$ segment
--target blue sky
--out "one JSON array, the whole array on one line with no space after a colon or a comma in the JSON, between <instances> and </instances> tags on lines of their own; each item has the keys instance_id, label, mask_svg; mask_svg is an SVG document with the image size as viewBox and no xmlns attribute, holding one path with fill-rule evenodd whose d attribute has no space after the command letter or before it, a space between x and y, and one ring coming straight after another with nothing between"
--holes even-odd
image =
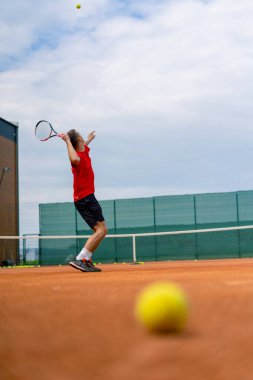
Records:
<instances>
[{"instance_id":1,"label":"blue sky","mask_svg":"<svg viewBox=\"0 0 253 380\"><path fill-rule=\"evenodd\" d=\"M253 3L249 0L239 2L235 0L204 1L196 0L132 1L106 0L80 1L82 8L78 11L74 0L37 1L27 0L11 1L3 0L1 4L0 25L0 117L19 123L20 181L21 223L35 225L37 203L72 201L72 178L64 143L56 138L44 144L35 140L33 133L36 122L41 119L48 119L59 132L75 128L85 135L95 129L98 135L90 147L96 178L96 194L99 199L110 199L175 194L229 191L253 189L252 163L253 35L252 17Z\"/></svg>"}]
</instances>

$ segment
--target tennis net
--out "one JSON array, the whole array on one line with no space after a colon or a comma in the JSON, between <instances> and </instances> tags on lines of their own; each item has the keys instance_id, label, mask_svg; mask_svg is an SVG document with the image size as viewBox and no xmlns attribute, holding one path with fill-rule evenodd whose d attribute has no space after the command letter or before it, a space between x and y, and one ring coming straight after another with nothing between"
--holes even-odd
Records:
<instances>
[{"instance_id":1,"label":"tennis net","mask_svg":"<svg viewBox=\"0 0 253 380\"><path fill-rule=\"evenodd\" d=\"M94 256L94 260L101 263L124 262L152 261L173 260L190 260L245 257L253 257L253 225L232 227L161 232L151 233L146 233L107 235L106 239L102 242ZM16 264L20 262L25 265L29 264L52 265L66 264L76 256L83 246L90 235L43 236L35 235L26 235L24 236L0 236L0 265L12 264Z\"/></svg>"},{"instance_id":2,"label":"tennis net","mask_svg":"<svg viewBox=\"0 0 253 380\"><path fill-rule=\"evenodd\" d=\"M203 229L149 233L126 234L108 235L100 245L94 256L94 261L102 263L150 261L207 259L253 257L253 225L244 226L221 228ZM61 264L64 265L74 258L81 249L90 235L45 236L33 235L27 235L25 236L0 236L0 265L11 264L16 264L13 253L18 247L20 262L24 264L57 265Z\"/></svg>"}]
</instances>

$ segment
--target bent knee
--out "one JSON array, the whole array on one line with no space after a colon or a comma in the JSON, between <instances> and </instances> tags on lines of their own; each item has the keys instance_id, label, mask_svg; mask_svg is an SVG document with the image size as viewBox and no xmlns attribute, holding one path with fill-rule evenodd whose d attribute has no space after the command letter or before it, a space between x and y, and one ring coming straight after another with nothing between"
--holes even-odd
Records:
<instances>
[{"instance_id":1,"label":"bent knee","mask_svg":"<svg viewBox=\"0 0 253 380\"><path fill-rule=\"evenodd\" d=\"M107 227L105 226L102 227L100 232L103 237L105 237L107 235L108 231Z\"/></svg>"},{"instance_id":2,"label":"bent knee","mask_svg":"<svg viewBox=\"0 0 253 380\"><path fill-rule=\"evenodd\" d=\"M108 231L108 230L106 226L98 226L100 227L95 230L98 235L102 238L103 238L107 235Z\"/></svg>"}]
</instances>

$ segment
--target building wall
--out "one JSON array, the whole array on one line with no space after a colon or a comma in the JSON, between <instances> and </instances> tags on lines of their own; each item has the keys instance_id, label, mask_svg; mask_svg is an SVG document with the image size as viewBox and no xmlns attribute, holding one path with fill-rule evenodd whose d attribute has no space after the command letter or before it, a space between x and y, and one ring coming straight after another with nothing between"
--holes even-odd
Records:
<instances>
[{"instance_id":1,"label":"building wall","mask_svg":"<svg viewBox=\"0 0 253 380\"><path fill-rule=\"evenodd\" d=\"M2 181L0 188L0 236L15 236L19 234L19 225L18 221L19 217L18 212L19 209L18 204L18 156L17 158L18 151L17 147L18 141L17 130L16 126L0 118L0 181L2 177ZM0 239L0 266L4 260L5 261L18 262L18 242L14 240L13 241ZM8 172L5 172L3 178L2 176L4 167L10 168Z\"/></svg>"}]
</instances>

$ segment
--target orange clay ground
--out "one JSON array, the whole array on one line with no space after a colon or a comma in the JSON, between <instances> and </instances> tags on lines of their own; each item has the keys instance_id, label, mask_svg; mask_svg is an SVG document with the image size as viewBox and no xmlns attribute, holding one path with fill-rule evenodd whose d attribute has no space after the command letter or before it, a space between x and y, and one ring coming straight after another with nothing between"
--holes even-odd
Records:
<instances>
[{"instance_id":1,"label":"orange clay ground","mask_svg":"<svg viewBox=\"0 0 253 380\"><path fill-rule=\"evenodd\" d=\"M114 265L101 265L102 273L81 273L68 266L19 269L0 269L0 380L94 380L98 379L111 380L253 380L253 259L238 259L239 260L191 261L145 263L141 265L120 264ZM186 330L180 335L154 335L145 331L134 319L133 310L136 297L141 289L148 283L162 280L173 281L182 286L188 296L191 305L190 314Z\"/></svg>"}]
</instances>

